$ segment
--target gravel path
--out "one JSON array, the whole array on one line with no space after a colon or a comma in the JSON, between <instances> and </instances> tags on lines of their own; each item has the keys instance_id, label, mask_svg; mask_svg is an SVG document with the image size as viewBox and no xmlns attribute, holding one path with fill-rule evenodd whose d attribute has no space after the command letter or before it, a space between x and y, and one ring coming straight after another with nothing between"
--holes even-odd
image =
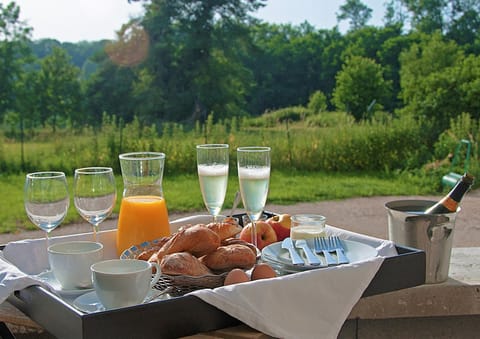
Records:
<instances>
[{"instance_id":1,"label":"gravel path","mask_svg":"<svg viewBox=\"0 0 480 339\"><path fill-rule=\"evenodd\" d=\"M268 204L266 210L278 213L287 213L291 214L304 213L314 213L326 215L328 224L334 226L377 237L387 239L388 235L387 224L387 215L385 207L385 203L393 200L410 199L439 200L440 196L377 196L373 197L352 198L343 200L302 203L287 206ZM461 203L462 209L457 217L453 247L480 247L480 189L468 193ZM52 236L91 232L91 226L86 223L61 226L52 232ZM0 244L5 244L11 241L44 237L43 231L30 231L14 234L0 234ZM100 230L112 229L116 227L117 219L111 218L100 225ZM170 214L171 221L188 215L201 214L206 214L202 211L197 213Z\"/></svg>"}]
</instances>

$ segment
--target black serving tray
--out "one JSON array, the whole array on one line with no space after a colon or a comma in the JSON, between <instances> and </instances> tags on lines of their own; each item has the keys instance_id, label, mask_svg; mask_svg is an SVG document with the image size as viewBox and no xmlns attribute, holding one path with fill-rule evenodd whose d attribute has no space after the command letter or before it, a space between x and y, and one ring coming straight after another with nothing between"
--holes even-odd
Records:
<instances>
[{"instance_id":1,"label":"black serving tray","mask_svg":"<svg viewBox=\"0 0 480 339\"><path fill-rule=\"evenodd\" d=\"M7 300L53 335L59 338L89 338L176 338L238 325L240 321L194 296L183 296L125 308L88 314L84 314L56 295L39 286L32 286L15 293ZM425 284L425 252L417 249L397 246L398 256L387 257L361 297L365 297ZM267 216L273 213L266 212ZM237 215L241 221L241 215Z\"/></svg>"}]
</instances>

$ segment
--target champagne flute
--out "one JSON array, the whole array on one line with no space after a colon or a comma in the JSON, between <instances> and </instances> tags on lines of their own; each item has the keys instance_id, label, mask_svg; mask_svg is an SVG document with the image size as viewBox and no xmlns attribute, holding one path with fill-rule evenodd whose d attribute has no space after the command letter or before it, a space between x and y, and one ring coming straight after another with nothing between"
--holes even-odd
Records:
<instances>
[{"instance_id":1,"label":"champagne flute","mask_svg":"<svg viewBox=\"0 0 480 339\"><path fill-rule=\"evenodd\" d=\"M115 180L112 168L108 167L86 167L75 170L74 179L74 202L76 209L81 216L93 226L94 241L97 241L97 235L99 224L105 220L112 212L116 201L116 187Z\"/></svg>"},{"instance_id":2,"label":"champagne flute","mask_svg":"<svg viewBox=\"0 0 480 339\"><path fill-rule=\"evenodd\" d=\"M49 234L54 229L63 221L68 211L70 200L66 178L64 172L50 171L31 173L27 174L24 189L24 205L27 214L32 223L46 232L47 247L49 243Z\"/></svg>"},{"instance_id":3,"label":"champagne flute","mask_svg":"<svg viewBox=\"0 0 480 339\"><path fill-rule=\"evenodd\" d=\"M257 247L257 239L256 224L262 215L265 206L269 188L270 168L270 147L260 147L255 146L251 147L241 147L237 148L237 153L238 173L239 183L242 199L246 214L250 219L252 223L252 244Z\"/></svg>"},{"instance_id":4,"label":"champagne flute","mask_svg":"<svg viewBox=\"0 0 480 339\"><path fill-rule=\"evenodd\" d=\"M229 158L229 144L204 144L196 146L197 152L197 167L201 191L206 208L213 217L214 221L215 222L222 209L226 193L228 180Z\"/></svg>"}]
</instances>

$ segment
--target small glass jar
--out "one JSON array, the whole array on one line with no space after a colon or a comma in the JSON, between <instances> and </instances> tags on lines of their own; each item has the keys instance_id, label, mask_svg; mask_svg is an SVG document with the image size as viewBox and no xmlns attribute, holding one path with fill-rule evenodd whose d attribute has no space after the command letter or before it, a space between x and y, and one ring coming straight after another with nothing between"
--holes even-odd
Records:
<instances>
[{"instance_id":1,"label":"small glass jar","mask_svg":"<svg viewBox=\"0 0 480 339\"><path fill-rule=\"evenodd\" d=\"M321 236L325 236L325 229L326 217L322 215L314 214L300 214L291 216L291 222L290 237L294 240L305 239L309 239Z\"/></svg>"}]
</instances>

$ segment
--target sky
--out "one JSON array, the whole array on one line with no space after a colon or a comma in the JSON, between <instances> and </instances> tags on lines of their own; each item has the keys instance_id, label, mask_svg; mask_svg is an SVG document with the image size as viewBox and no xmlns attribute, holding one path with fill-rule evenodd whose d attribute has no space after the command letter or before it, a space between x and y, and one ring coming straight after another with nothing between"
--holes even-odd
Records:
<instances>
[{"instance_id":1,"label":"sky","mask_svg":"<svg viewBox=\"0 0 480 339\"><path fill-rule=\"evenodd\" d=\"M52 38L64 42L95 41L103 39L114 39L116 31L132 17L137 16L143 12L142 1L129 3L125 0L15 0L21 11L20 18L33 28L32 39ZM306 21L319 29L324 28L329 29L337 25L336 14L345 0L268 0L266 6L253 15L269 23L297 25ZM382 25L382 21L384 10L383 4L385 0L363 0L362 2L373 10L372 17L368 24L377 26ZM348 26L348 22L344 22L338 26L344 32ZM0 0L5 7L12 0Z\"/></svg>"}]
</instances>

